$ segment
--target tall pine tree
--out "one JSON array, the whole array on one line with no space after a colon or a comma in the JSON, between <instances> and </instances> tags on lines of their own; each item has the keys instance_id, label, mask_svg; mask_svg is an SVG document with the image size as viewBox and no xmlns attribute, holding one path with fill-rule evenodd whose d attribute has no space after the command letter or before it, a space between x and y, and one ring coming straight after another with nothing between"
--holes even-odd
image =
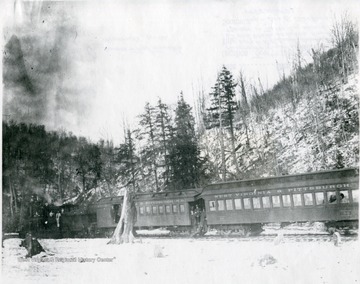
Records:
<instances>
[{"instance_id":1,"label":"tall pine tree","mask_svg":"<svg viewBox=\"0 0 360 284\"><path fill-rule=\"evenodd\" d=\"M168 106L159 99L155 110L156 112L155 120L155 124L156 128L155 129L158 153L158 160L159 158L158 166L161 167L162 172L159 175L159 179L161 179L164 189L168 186L169 182L170 169L169 154L172 138L173 140L173 128Z\"/></svg>"},{"instance_id":2,"label":"tall pine tree","mask_svg":"<svg viewBox=\"0 0 360 284\"><path fill-rule=\"evenodd\" d=\"M127 187L133 192L137 191L138 171L139 173L138 166L138 162L139 158L137 156L134 142L132 132L129 128L126 131L126 135L124 143L120 144L118 151L117 158L117 162L120 166L118 168L119 175L122 186Z\"/></svg>"},{"instance_id":3,"label":"tall pine tree","mask_svg":"<svg viewBox=\"0 0 360 284\"><path fill-rule=\"evenodd\" d=\"M204 176L204 172L202 168L203 162L201 161L199 148L195 133L195 121L191 111L191 107L185 101L181 92L175 112L175 133L170 155L170 161L172 174L171 178L172 184L174 189L192 188L198 186Z\"/></svg>"},{"instance_id":4,"label":"tall pine tree","mask_svg":"<svg viewBox=\"0 0 360 284\"><path fill-rule=\"evenodd\" d=\"M140 151L141 160L143 168L144 178L148 180L147 186L149 187L149 190L156 191L160 191L158 172L158 165L157 163L158 151L156 135L156 124L155 126L156 117L155 108L148 103L146 103L144 113L140 115L140 129L137 137L142 145Z\"/></svg>"},{"instance_id":5,"label":"tall pine tree","mask_svg":"<svg viewBox=\"0 0 360 284\"><path fill-rule=\"evenodd\" d=\"M224 66L218 75L217 80L213 88L213 92L210 94L211 98L211 107L208 109L209 113L210 125L217 127L219 127L219 134L222 159L222 179L226 181L226 160L225 153L224 136L223 129L224 127L228 128L230 133L231 147L231 154L237 177L241 176L237 160L235 142L236 142L234 130L234 121L235 113L238 107L236 101L236 97L235 90L236 84L233 79L231 72Z\"/></svg>"}]
</instances>

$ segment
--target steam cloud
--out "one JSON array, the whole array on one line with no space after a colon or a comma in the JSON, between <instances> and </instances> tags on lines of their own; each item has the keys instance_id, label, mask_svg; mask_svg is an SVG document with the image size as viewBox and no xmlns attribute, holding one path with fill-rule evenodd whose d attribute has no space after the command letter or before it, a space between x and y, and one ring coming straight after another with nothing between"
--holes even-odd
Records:
<instances>
[{"instance_id":1,"label":"steam cloud","mask_svg":"<svg viewBox=\"0 0 360 284\"><path fill-rule=\"evenodd\" d=\"M8 120L46 125L48 129L64 128L78 133L85 121L86 114L90 111L90 107L93 90L88 80L82 80L82 73L89 72L86 67L92 55L88 48L85 56L83 51L85 43L78 40L78 27L74 11L80 8L74 3L69 6L69 2L17 2L14 6L15 21L11 24L7 23L4 30L5 42L3 57L3 117Z\"/></svg>"}]
</instances>

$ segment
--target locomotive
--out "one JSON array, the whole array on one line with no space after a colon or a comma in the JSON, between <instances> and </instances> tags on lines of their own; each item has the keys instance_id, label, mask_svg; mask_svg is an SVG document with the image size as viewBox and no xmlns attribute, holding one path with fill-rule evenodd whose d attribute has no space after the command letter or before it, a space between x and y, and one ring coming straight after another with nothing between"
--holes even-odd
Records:
<instances>
[{"instance_id":1,"label":"locomotive","mask_svg":"<svg viewBox=\"0 0 360 284\"><path fill-rule=\"evenodd\" d=\"M265 224L278 223L284 226L291 223L323 222L329 230L333 228L344 229L358 229L359 195L359 174L356 168L343 169L282 176L233 181L209 184L201 188L162 192L137 193L134 198L137 214L135 230L146 229L166 228L176 233L203 234L208 230L213 228L222 231L234 231L241 235L255 235L260 233ZM103 198L81 210L72 209L62 213L62 237L71 236L111 236L120 218L123 199L122 195Z\"/></svg>"}]
</instances>

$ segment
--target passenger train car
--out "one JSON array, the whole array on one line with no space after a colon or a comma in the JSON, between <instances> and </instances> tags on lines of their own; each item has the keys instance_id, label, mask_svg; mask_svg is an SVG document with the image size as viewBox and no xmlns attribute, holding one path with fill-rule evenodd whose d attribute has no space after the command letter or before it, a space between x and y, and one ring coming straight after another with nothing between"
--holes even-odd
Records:
<instances>
[{"instance_id":1,"label":"passenger train car","mask_svg":"<svg viewBox=\"0 0 360 284\"><path fill-rule=\"evenodd\" d=\"M136 227L140 228L145 227L168 227L170 226L174 228L180 227L181 228L189 227L192 225L191 218L191 212L192 208L196 202L199 192L190 188L189 190L144 194L140 194L135 197L135 202L137 209L137 218Z\"/></svg>"},{"instance_id":2,"label":"passenger train car","mask_svg":"<svg viewBox=\"0 0 360 284\"><path fill-rule=\"evenodd\" d=\"M358 172L354 169L342 170L293 175L213 184L206 186L201 195L204 200L206 211L207 225L224 226L229 229L241 229L248 231L259 230L262 224L271 223L283 223L318 221L324 222L328 226L346 226L353 227L358 225L358 198L359 194L358 185Z\"/></svg>"},{"instance_id":3,"label":"passenger train car","mask_svg":"<svg viewBox=\"0 0 360 284\"><path fill-rule=\"evenodd\" d=\"M358 228L359 194L359 181L357 169L342 169L337 170L273 177L226 182L210 184L201 189L192 189L177 191L154 193L141 193L136 195L135 200L137 211L137 220L135 225L136 229L164 227L176 231L190 231L204 233L208 227L227 230L235 230L247 235L260 233L264 224L271 223L277 223L286 224L294 222L310 222L315 221L324 222L327 227ZM115 228L121 212L122 197L103 198L96 204L97 220L96 228L110 232Z\"/></svg>"}]
</instances>

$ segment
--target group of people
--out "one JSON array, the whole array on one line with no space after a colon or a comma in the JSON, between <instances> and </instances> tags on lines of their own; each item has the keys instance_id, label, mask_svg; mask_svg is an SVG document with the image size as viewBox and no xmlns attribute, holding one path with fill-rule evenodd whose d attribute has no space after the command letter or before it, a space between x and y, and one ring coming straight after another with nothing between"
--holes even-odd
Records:
<instances>
[{"instance_id":1,"label":"group of people","mask_svg":"<svg viewBox=\"0 0 360 284\"><path fill-rule=\"evenodd\" d=\"M332 194L329 198L329 203L333 203L336 202L337 199L336 194ZM345 195L342 193L340 193L340 202L344 202Z\"/></svg>"},{"instance_id":2,"label":"group of people","mask_svg":"<svg viewBox=\"0 0 360 284\"><path fill-rule=\"evenodd\" d=\"M42 224L44 229L46 230L50 228L56 221L56 226L61 232L62 226L62 214L64 211L64 209L63 208L59 209L56 210L56 213L51 209L48 203L45 203L42 213Z\"/></svg>"}]
</instances>

